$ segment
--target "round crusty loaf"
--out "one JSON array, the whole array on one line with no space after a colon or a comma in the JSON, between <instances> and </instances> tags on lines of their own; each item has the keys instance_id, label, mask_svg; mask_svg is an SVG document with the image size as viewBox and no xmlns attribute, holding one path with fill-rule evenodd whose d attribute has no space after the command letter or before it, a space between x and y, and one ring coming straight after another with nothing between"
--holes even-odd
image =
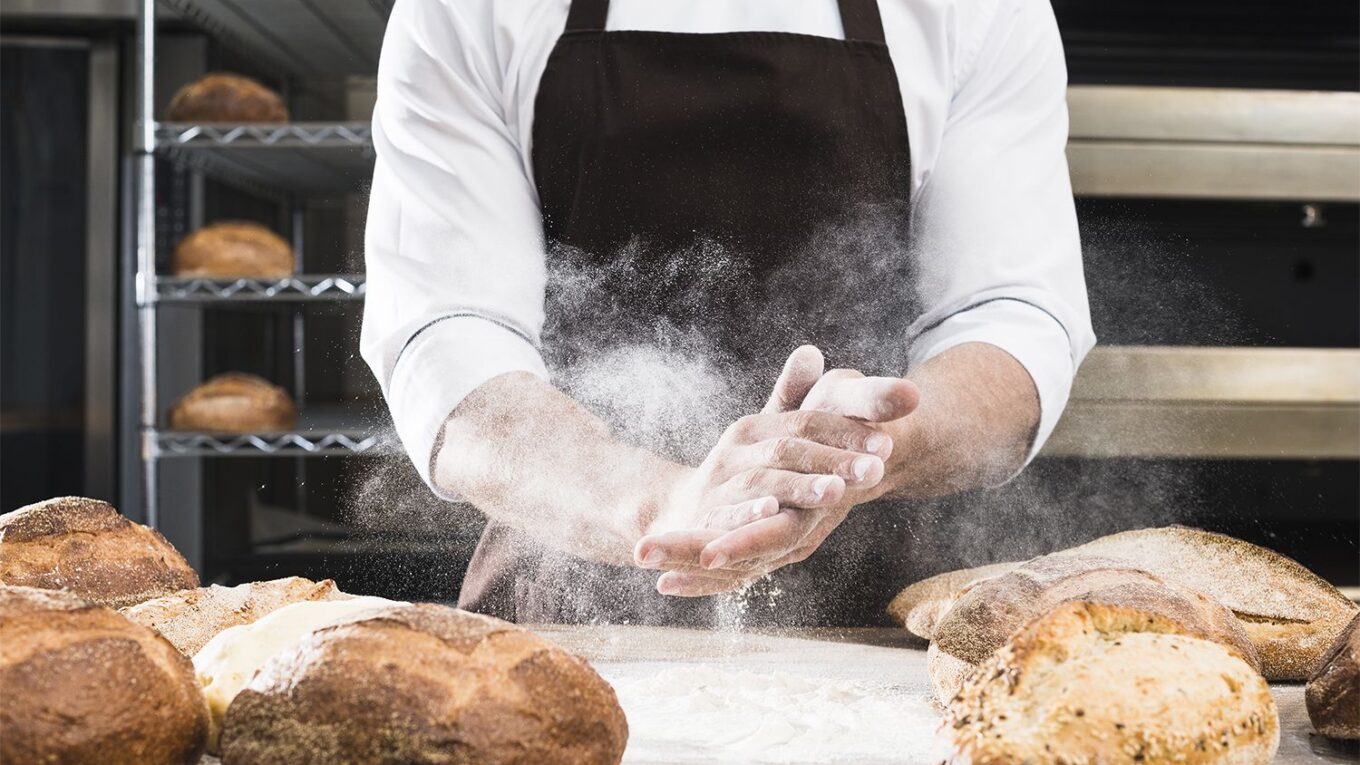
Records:
<instances>
[{"instance_id":1,"label":"round crusty loaf","mask_svg":"<svg viewBox=\"0 0 1360 765\"><path fill-rule=\"evenodd\" d=\"M251 432L277 432L291 430L297 422L297 410L291 398L283 389L257 376L243 373L225 373L214 377L191 390L174 405L169 414L170 427L175 430L246 433Z\"/></svg>"},{"instance_id":2,"label":"round crusty loaf","mask_svg":"<svg viewBox=\"0 0 1360 765\"><path fill-rule=\"evenodd\" d=\"M347 599L353 596L340 592L331 579L316 582L302 577L288 577L269 581L252 582L230 587L215 585L184 591L147 601L122 609L121 613L132 621L157 631L188 657L192 657L215 635L230 627L252 623L279 608L296 602Z\"/></svg>"},{"instance_id":3,"label":"round crusty loaf","mask_svg":"<svg viewBox=\"0 0 1360 765\"><path fill-rule=\"evenodd\" d=\"M0 585L0 732L0 763L28 763L126 765L172 765L196 763L202 754L207 728L207 710L188 659L160 636L104 607L89 604L66 592Z\"/></svg>"},{"instance_id":4,"label":"round crusty loaf","mask_svg":"<svg viewBox=\"0 0 1360 765\"><path fill-rule=\"evenodd\" d=\"M230 73L210 73L178 90L172 98L166 110L166 119L171 122L234 123L275 123L288 121L289 115L280 95L252 79Z\"/></svg>"},{"instance_id":5,"label":"round crusty loaf","mask_svg":"<svg viewBox=\"0 0 1360 765\"><path fill-rule=\"evenodd\" d=\"M958 599L964 589L984 580L1011 570L1022 564L1018 562L1002 562L966 569L947 572L913 583L902 590L890 603L887 609L890 616L914 635L929 640L933 639L937 624Z\"/></svg>"},{"instance_id":6,"label":"round crusty loaf","mask_svg":"<svg viewBox=\"0 0 1360 765\"><path fill-rule=\"evenodd\" d=\"M295 256L290 244L266 227L249 221L220 221L200 228L180 240L173 253L173 271L177 276L220 277L284 278L295 272Z\"/></svg>"},{"instance_id":7,"label":"round crusty loaf","mask_svg":"<svg viewBox=\"0 0 1360 765\"><path fill-rule=\"evenodd\" d=\"M1055 555L1064 556L1095 556L1122 561L1181 586L1206 594L1229 608L1242 623L1259 656L1264 676L1271 681L1302 681L1310 676L1337 635L1357 613L1357 606L1333 586L1293 560L1275 552L1226 535L1180 526L1128 531L1104 537Z\"/></svg>"},{"instance_id":8,"label":"round crusty loaf","mask_svg":"<svg viewBox=\"0 0 1360 765\"><path fill-rule=\"evenodd\" d=\"M1102 763L1106 765L1242 765L1271 762L1280 741L1277 709L1265 680L1232 649L1187 635L1177 622L1138 609L1070 601L1023 627L993 656L968 677L959 695L949 703L942 730L951 748L947 763L978 765L1010 763Z\"/></svg>"},{"instance_id":9,"label":"round crusty loaf","mask_svg":"<svg viewBox=\"0 0 1360 765\"><path fill-rule=\"evenodd\" d=\"M1360 739L1360 615L1357 615L1337 638L1306 685L1305 698L1308 715L1315 729L1323 735L1336 738Z\"/></svg>"},{"instance_id":10,"label":"round crusty loaf","mask_svg":"<svg viewBox=\"0 0 1360 765\"><path fill-rule=\"evenodd\" d=\"M1232 647L1254 668L1260 667L1254 649L1243 628L1228 609L1205 595L1173 585L1147 572L1125 567L1115 562L1091 557L1047 556L1033 560L1006 573L979 582L964 591L936 627L935 640L928 652L928 668L937 697L941 702L954 696L970 668L983 662L1019 627L1062 603L1077 600L1131 607L1175 621L1187 632Z\"/></svg>"},{"instance_id":11,"label":"round crusty loaf","mask_svg":"<svg viewBox=\"0 0 1360 765\"><path fill-rule=\"evenodd\" d=\"M33 504L0 516L0 583L48 589L65 589L90 602L116 609L199 585L197 573L158 531L130 521L105 501L78 497L60 497Z\"/></svg>"},{"instance_id":12,"label":"round crusty loaf","mask_svg":"<svg viewBox=\"0 0 1360 765\"><path fill-rule=\"evenodd\" d=\"M599 765L620 762L627 738L627 723L612 688L584 661L529 632L499 620L438 605L422 604L381 609L315 632L269 660L228 708L221 740L223 765L366 765L380 763L518 763Z\"/></svg>"}]
</instances>

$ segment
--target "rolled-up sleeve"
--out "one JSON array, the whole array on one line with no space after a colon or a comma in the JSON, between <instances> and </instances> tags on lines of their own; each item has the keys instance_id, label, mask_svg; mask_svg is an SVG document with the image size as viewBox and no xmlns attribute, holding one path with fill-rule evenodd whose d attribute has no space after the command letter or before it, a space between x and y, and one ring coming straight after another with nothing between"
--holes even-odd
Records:
<instances>
[{"instance_id":1,"label":"rolled-up sleeve","mask_svg":"<svg viewBox=\"0 0 1360 765\"><path fill-rule=\"evenodd\" d=\"M538 348L543 322L544 260L541 221L536 196L516 140L503 114L502 81L483 18L490 4L459 4L449 0L413 0L396 4L387 28L378 77L378 96L372 124L376 156L365 237L367 288L360 351L380 382L400 439L422 477L429 483L433 448L445 420L464 397L482 383L504 373L521 371L547 377Z\"/></svg>"},{"instance_id":2,"label":"rolled-up sleeve","mask_svg":"<svg viewBox=\"0 0 1360 765\"><path fill-rule=\"evenodd\" d=\"M976 33L959 34L954 96L937 161L914 196L913 225L916 232L919 295L924 311L910 329L912 367L962 342L986 342L1006 351L1028 370L1038 394L1042 413L1030 457L1042 446L1065 408L1076 370L1095 342L1088 307L1075 211L1064 151L1067 137L1066 70L1056 24L1047 0L1006 0L976 5L991 14L990 22L966 26Z\"/></svg>"}]
</instances>

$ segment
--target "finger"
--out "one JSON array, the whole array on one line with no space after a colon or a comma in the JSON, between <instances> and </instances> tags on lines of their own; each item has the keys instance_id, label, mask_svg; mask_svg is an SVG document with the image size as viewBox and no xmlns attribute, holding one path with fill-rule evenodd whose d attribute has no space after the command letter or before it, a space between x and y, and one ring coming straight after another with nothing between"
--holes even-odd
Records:
<instances>
[{"instance_id":1,"label":"finger","mask_svg":"<svg viewBox=\"0 0 1360 765\"><path fill-rule=\"evenodd\" d=\"M843 498L846 488L846 481L837 475L809 475L786 470L766 468L744 470L722 484L716 492L718 501L736 503L752 498L773 496L781 507L815 508L835 505Z\"/></svg>"},{"instance_id":2,"label":"finger","mask_svg":"<svg viewBox=\"0 0 1360 765\"><path fill-rule=\"evenodd\" d=\"M716 508L708 514L707 521L701 525L705 529L723 531L728 531L758 520L775 515L779 510L779 503L774 496L766 496L731 505L727 505Z\"/></svg>"},{"instance_id":3,"label":"finger","mask_svg":"<svg viewBox=\"0 0 1360 765\"><path fill-rule=\"evenodd\" d=\"M785 509L780 514L742 527L727 533L709 543L701 551L698 562L706 569L720 569L733 567L745 562L760 559L778 560L799 547L804 539L816 524L817 513L793 509Z\"/></svg>"},{"instance_id":4,"label":"finger","mask_svg":"<svg viewBox=\"0 0 1360 765\"><path fill-rule=\"evenodd\" d=\"M658 592L664 595L683 597L699 597L719 594L740 589L748 584L750 580L746 578L720 578L685 572L667 572L659 577L656 585Z\"/></svg>"},{"instance_id":5,"label":"finger","mask_svg":"<svg viewBox=\"0 0 1360 765\"><path fill-rule=\"evenodd\" d=\"M796 410L823 374L824 366L824 358L817 346L805 345L794 350L786 361L781 372L776 381L770 398L762 411L768 413L786 412Z\"/></svg>"},{"instance_id":6,"label":"finger","mask_svg":"<svg viewBox=\"0 0 1360 765\"><path fill-rule=\"evenodd\" d=\"M884 462L878 456L834 448L803 439L782 437L739 448L739 453L733 456L734 469L776 468L806 474L839 476L848 484L863 487L875 486L884 476Z\"/></svg>"},{"instance_id":7,"label":"finger","mask_svg":"<svg viewBox=\"0 0 1360 765\"><path fill-rule=\"evenodd\" d=\"M801 406L805 409L813 409L872 422L886 422L904 417L914 411L919 402L919 391L913 383L902 378L886 377L838 376L833 373L826 374L804 399Z\"/></svg>"},{"instance_id":8,"label":"finger","mask_svg":"<svg viewBox=\"0 0 1360 765\"><path fill-rule=\"evenodd\" d=\"M800 411L778 414L749 415L741 418L729 428L724 437L730 445L751 444L782 437L800 438L828 446L871 454L886 460L892 449L891 438L868 424L828 412L805 409Z\"/></svg>"},{"instance_id":9,"label":"finger","mask_svg":"<svg viewBox=\"0 0 1360 765\"><path fill-rule=\"evenodd\" d=\"M725 532L720 530L700 529L687 529L644 536L634 547L634 561L641 568L672 570L683 567L701 568L699 561L699 554L708 543L722 536Z\"/></svg>"}]
</instances>

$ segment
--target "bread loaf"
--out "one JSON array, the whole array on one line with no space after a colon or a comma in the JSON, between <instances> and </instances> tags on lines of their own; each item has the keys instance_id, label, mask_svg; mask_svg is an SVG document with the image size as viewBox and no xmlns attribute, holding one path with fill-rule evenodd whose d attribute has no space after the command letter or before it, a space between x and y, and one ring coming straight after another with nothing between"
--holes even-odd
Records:
<instances>
[{"instance_id":1,"label":"bread loaf","mask_svg":"<svg viewBox=\"0 0 1360 765\"><path fill-rule=\"evenodd\" d=\"M1260 667L1255 651L1241 625L1225 607L1202 594L1176 586L1152 574L1097 557L1051 556L1035 559L1004 574L987 579L965 590L938 625L928 658L928 668L937 699L943 701L955 695L965 674L996 651L1015 630L1066 601L1087 601L1134 608L1177 623L1184 632L1224 644L1239 653L1254 668Z\"/></svg>"},{"instance_id":2,"label":"bread loaf","mask_svg":"<svg viewBox=\"0 0 1360 765\"><path fill-rule=\"evenodd\" d=\"M502 621L441 606L424 604L389 608L321 629L270 660L230 705L222 737L223 765L367 765L381 763L513 763L603 765L620 762L627 738L627 725L612 688L584 661L529 632Z\"/></svg>"},{"instance_id":3,"label":"bread loaf","mask_svg":"<svg viewBox=\"0 0 1360 765\"><path fill-rule=\"evenodd\" d=\"M1244 765L1270 762L1279 746L1279 722L1276 707L1265 680L1233 649L1188 635L1176 621L1132 608L1069 601L1023 627L967 679L960 693L949 704L942 729L951 747L948 763L1100 763L1104 765Z\"/></svg>"},{"instance_id":4,"label":"bread loaf","mask_svg":"<svg viewBox=\"0 0 1360 765\"><path fill-rule=\"evenodd\" d=\"M250 78L228 73L210 73L175 92L166 110L166 120L172 122L228 123L276 123L289 121L289 114L279 95Z\"/></svg>"},{"instance_id":5,"label":"bread loaf","mask_svg":"<svg viewBox=\"0 0 1360 765\"><path fill-rule=\"evenodd\" d=\"M331 579L315 582L298 576L274 580L242 584L234 587L224 587L217 585L184 591L147 601L122 609L124 616L161 634L186 656L192 657L213 637L227 628L251 623L284 606L297 602L339 600L353 597L339 591Z\"/></svg>"},{"instance_id":6,"label":"bread loaf","mask_svg":"<svg viewBox=\"0 0 1360 765\"><path fill-rule=\"evenodd\" d=\"M943 616L956 601L962 590L980 581L1006 572L1021 564L1016 562L1002 562L969 569L947 572L920 581L906 587L892 600L887 609L890 616L912 633L927 640L933 639L936 626Z\"/></svg>"},{"instance_id":7,"label":"bread loaf","mask_svg":"<svg viewBox=\"0 0 1360 765\"><path fill-rule=\"evenodd\" d=\"M199 585L197 575L184 558L157 531L128 520L107 502L79 497L62 497L39 502L0 516L0 583L48 589L65 589L92 603L118 608Z\"/></svg>"},{"instance_id":8,"label":"bread loaf","mask_svg":"<svg viewBox=\"0 0 1360 765\"><path fill-rule=\"evenodd\" d=\"M1057 555L1102 557L1122 561L1175 583L1210 596L1231 610L1242 622L1260 657L1263 674L1270 680L1303 681L1311 674L1334 639L1357 612L1357 605L1324 580L1291 559L1267 549L1225 535L1179 526L1125 532L1104 537Z\"/></svg>"},{"instance_id":9,"label":"bread loaf","mask_svg":"<svg viewBox=\"0 0 1360 765\"><path fill-rule=\"evenodd\" d=\"M295 253L287 242L265 226L245 221L220 221L200 228L182 239L175 248L172 259L173 271L177 276L222 277L285 278L295 272Z\"/></svg>"},{"instance_id":10,"label":"bread loaf","mask_svg":"<svg viewBox=\"0 0 1360 765\"><path fill-rule=\"evenodd\" d=\"M292 430L297 420L297 410L291 398L283 389L257 376L243 373L226 373L214 377L193 389L174 405L169 414L170 428L180 430L230 433L277 432Z\"/></svg>"},{"instance_id":11,"label":"bread loaf","mask_svg":"<svg viewBox=\"0 0 1360 765\"><path fill-rule=\"evenodd\" d=\"M124 765L191 765L202 755L207 727L207 711L188 660L157 634L104 607L89 604L66 592L0 585L0 763L28 763Z\"/></svg>"},{"instance_id":12,"label":"bread loaf","mask_svg":"<svg viewBox=\"0 0 1360 765\"><path fill-rule=\"evenodd\" d=\"M1360 616L1356 616L1344 629L1324 657L1305 687L1305 699L1308 715L1315 729L1322 735L1337 738L1360 739Z\"/></svg>"}]
</instances>

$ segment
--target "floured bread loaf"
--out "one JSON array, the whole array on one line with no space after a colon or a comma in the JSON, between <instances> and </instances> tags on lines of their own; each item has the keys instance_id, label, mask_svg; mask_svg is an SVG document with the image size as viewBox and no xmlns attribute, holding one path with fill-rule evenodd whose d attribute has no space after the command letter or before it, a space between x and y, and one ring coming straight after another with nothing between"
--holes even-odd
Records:
<instances>
[{"instance_id":1,"label":"floured bread loaf","mask_svg":"<svg viewBox=\"0 0 1360 765\"><path fill-rule=\"evenodd\" d=\"M912 633L927 640L933 639L936 626L943 616L956 601L962 590L982 580L1007 572L1021 564L1017 562L1005 562L943 573L920 581L906 587L892 600L887 609L890 616Z\"/></svg>"},{"instance_id":2,"label":"floured bread loaf","mask_svg":"<svg viewBox=\"0 0 1360 765\"><path fill-rule=\"evenodd\" d=\"M215 635L227 628L251 623L286 605L306 601L342 600L353 597L339 591L331 579L316 582L300 577L289 577L276 580L246 583L233 587L212 586L188 590L150 600L122 609L123 615L135 622L156 630L187 656L192 657Z\"/></svg>"},{"instance_id":3,"label":"floured bread loaf","mask_svg":"<svg viewBox=\"0 0 1360 765\"><path fill-rule=\"evenodd\" d=\"M245 221L220 221L200 228L182 239L173 251L173 271L178 276L278 278L290 276L295 270L294 250L287 242L265 226Z\"/></svg>"},{"instance_id":4,"label":"floured bread loaf","mask_svg":"<svg viewBox=\"0 0 1360 765\"><path fill-rule=\"evenodd\" d=\"M1339 738L1360 739L1360 616L1356 616L1337 638L1306 685L1305 698L1308 715L1315 729L1324 736Z\"/></svg>"},{"instance_id":5,"label":"floured bread loaf","mask_svg":"<svg viewBox=\"0 0 1360 765\"><path fill-rule=\"evenodd\" d=\"M1182 631L1230 646L1254 668L1260 667L1255 651L1242 626L1224 606L1199 593L1176 586L1148 572L1126 567L1121 563L1093 557L1049 556L1035 559L1004 574L983 580L965 591L936 627L935 639L928 652L928 668L937 699L944 702L956 693L965 674L997 650L1016 629L1067 601L1088 601L1134 608L1177 623Z\"/></svg>"},{"instance_id":6,"label":"floured bread loaf","mask_svg":"<svg viewBox=\"0 0 1360 765\"><path fill-rule=\"evenodd\" d=\"M159 532L126 519L108 502L80 497L62 497L39 502L0 516L0 584L67 590L91 603L118 608L199 585L197 574Z\"/></svg>"},{"instance_id":7,"label":"floured bread loaf","mask_svg":"<svg viewBox=\"0 0 1360 765\"><path fill-rule=\"evenodd\" d=\"M322 629L270 660L230 705L222 737L223 765L376 765L380 763L436 763L609 765L621 761L627 738L627 723L612 688L585 662L542 638L506 622L442 606L423 604L390 608Z\"/></svg>"},{"instance_id":8,"label":"floured bread loaf","mask_svg":"<svg viewBox=\"0 0 1360 765\"><path fill-rule=\"evenodd\" d=\"M1337 589L1295 561L1264 548L1225 535L1179 526L1125 532L1104 537L1055 555L1103 557L1123 561L1182 586L1206 594L1230 609L1242 622L1260 657L1263 674L1270 680L1302 681L1308 677L1338 634L1357 612L1357 606Z\"/></svg>"},{"instance_id":9,"label":"floured bread loaf","mask_svg":"<svg viewBox=\"0 0 1360 765\"><path fill-rule=\"evenodd\" d=\"M1105 765L1245 765L1271 762L1279 744L1279 722L1275 703L1263 678L1233 649L1188 635L1177 622L1133 608L1069 601L1023 627L967 679L959 695L950 702L942 729L951 746L948 763L1101 763Z\"/></svg>"},{"instance_id":10,"label":"floured bread loaf","mask_svg":"<svg viewBox=\"0 0 1360 765\"><path fill-rule=\"evenodd\" d=\"M288 121L289 114L279 95L252 79L238 75L218 72L208 74L176 91L166 110L166 120L173 122L237 123L275 123Z\"/></svg>"},{"instance_id":11,"label":"floured bread loaf","mask_svg":"<svg viewBox=\"0 0 1360 765\"><path fill-rule=\"evenodd\" d=\"M214 377L193 389L176 403L169 413L170 427L176 430L239 433L289 431L296 425L297 411L291 397L282 389L257 376L243 373L225 373Z\"/></svg>"},{"instance_id":12,"label":"floured bread loaf","mask_svg":"<svg viewBox=\"0 0 1360 765\"><path fill-rule=\"evenodd\" d=\"M157 634L103 607L86 603L68 592L0 585L0 763L98 763L102 765L186 765L199 762L207 730L207 711L188 660Z\"/></svg>"},{"instance_id":13,"label":"floured bread loaf","mask_svg":"<svg viewBox=\"0 0 1360 765\"><path fill-rule=\"evenodd\" d=\"M357 596L339 600L305 601L283 606L250 623L225 629L212 638L193 657L194 669L208 704L211 720L208 751L216 753L218 737L224 717L234 698L253 676L271 657L315 630L355 615L403 603L374 597Z\"/></svg>"}]
</instances>

